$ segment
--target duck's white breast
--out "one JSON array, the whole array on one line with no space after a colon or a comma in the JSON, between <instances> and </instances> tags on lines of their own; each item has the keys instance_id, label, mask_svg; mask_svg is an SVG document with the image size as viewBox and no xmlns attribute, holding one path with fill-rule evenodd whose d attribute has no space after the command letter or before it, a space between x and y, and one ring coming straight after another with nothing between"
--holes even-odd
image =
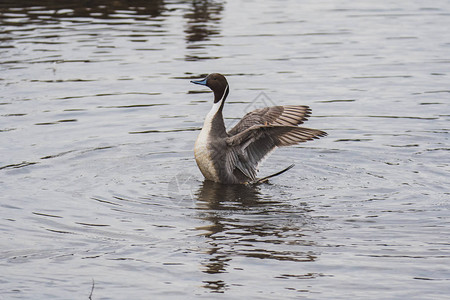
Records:
<instances>
[{"instance_id":1,"label":"duck's white breast","mask_svg":"<svg viewBox=\"0 0 450 300\"><path fill-rule=\"evenodd\" d=\"M206 179L211 180L216 182L220 182L215 165L212 158L212 150L210 140L211 135L212 123L213 119L219 111L220 108L224 99L223 97L219 102L213 104L211 109L207 115L204 122L203 127L195 143L194 152L197 164L202 173Z\"/></svg>"},{"instance_id":2,"label":"duck's white breast","mask_svg":"<svg viewBox=\"0 0 450 300\"><path fill-rule=\"evenodd\" d=\"M206 179L218 182L219 180L216 169L213 162L211 153L211 149L209 145L210 124L204 124L209 126L204 126L199 135L195 143L194 151L196 162L203 175Z\"/></svg>"}]
</instances>

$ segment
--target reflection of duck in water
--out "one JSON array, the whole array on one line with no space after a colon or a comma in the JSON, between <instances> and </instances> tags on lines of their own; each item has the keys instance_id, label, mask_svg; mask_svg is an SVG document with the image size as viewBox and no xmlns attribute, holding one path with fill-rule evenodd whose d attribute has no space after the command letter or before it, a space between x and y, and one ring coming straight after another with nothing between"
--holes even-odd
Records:
<instances>
[{"instance_id":1,"label":"reflection of duck in water","mask_svg":"<svg viewBox=\"0 0 450 300\"><path fill-rule=\"evenodd\" d=\"M231 261L237 257L242 257L297 262L307 262L314 261L317 256L315 252L316 242L307 232L313 232L317 229L308 213L308 208L301 206L295 206L280 200L276 201L269 197L271 193L278 195L278 191L266 191L269 186L253 185L227 185L205 180L195 194L197 216L202 222L202 226L196 227L200 234L206 238L205 244L200 251L208 255L201 262L203 272L210 274L229 272ZM205 287L217 291L223 291L227 286L226 282L207 281Z\"/></svg>"},{"instance_id":2,"label":"reflection of duck in water","mask_svg":"<svg viewBox=\"0 0 450 300\"><path fill-rule=\"evenodd\" d=\"M261 205L260 187L256 185L225 185L211 181L205 180L196 194L197 199L196 204L199 218L208 222L206 226L197 227L208 240L209 246L204 250L209 256L202 262L203 272L210 274L214 274L227 272L228 265L232 258L233 254L226 251L235 240L230 241L228 236L229 226L233 228L238 225L239 221L233 221L232 215L248 208ZM223 291L226 287L225 282L208 281L205 288L217 291Z\"/></svg>"},{"instance_id":3,"label":"reflection of duck in water","mask_svg":"<svg viewBox=\"0 0 450 300\"><path fill-rule=\"evenodd\" d=\"M255 206L260 204L259 202L261 198L259 187L255 185L225 185L211 181L205 180L197 193L197 197L199 209L206 209L219 210L236 209L231 205L238 203L240 207L251 206ZM227 204L231 206L230 208Z\"/></svg>"},{"instance_id":4,"label":"reflection of duck in water","mask_svg":"<svg viewBox=\"0 0 450 300\"><path fill-rule=\"evenodd\" d=\"M265 157L278 147L293 145L315 139L326 135L326 133L320 130L306 128L297 126L307 120L311 111L308 106L292 105L267 107L255 110L245 115L236 126L227 132L224 123L222 112L224 104L229 92L229 87L226 79L222 74L214 73L199 81L191 81L194 83L207 86L214 92L214 103L212 108L205 118L204 125L195 143L195 158L200 169L205 178L212 181L229 184L261 182L287 171L291 166L277 173L262 179L256 179L258 166Z\"/></svg>"}]
</instances>

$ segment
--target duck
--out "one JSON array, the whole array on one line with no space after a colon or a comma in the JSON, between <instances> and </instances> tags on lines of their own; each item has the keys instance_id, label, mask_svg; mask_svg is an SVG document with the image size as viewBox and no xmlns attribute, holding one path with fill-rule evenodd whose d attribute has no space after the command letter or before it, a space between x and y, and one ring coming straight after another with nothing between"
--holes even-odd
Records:
<instances>
[{"instance_id":1,"label":"duck","mask_svg":"<svg viewBox=\"0 0 450 300\"><path fill-rule=\"evenodd\" d=\"M279 175L292 168L293 164L281 171L263 178L257 178L258 169L261 164L276 148L294 145L323 137L327 135L325 131L297 126L304 123L311 114L311 109L305 105L293 105L273 106L257 109L245 114L235 126L227 131L222 112L230 90L228 82L224 75L217 73L213 73L201 80L191 80L192 83L208 87L213 91L214 99L212 107L206 116L201 130L195 142L194 151L195 160L205 179L224 184L252 184L266 182L270 178Z\"/></svg>"}]
</instances>

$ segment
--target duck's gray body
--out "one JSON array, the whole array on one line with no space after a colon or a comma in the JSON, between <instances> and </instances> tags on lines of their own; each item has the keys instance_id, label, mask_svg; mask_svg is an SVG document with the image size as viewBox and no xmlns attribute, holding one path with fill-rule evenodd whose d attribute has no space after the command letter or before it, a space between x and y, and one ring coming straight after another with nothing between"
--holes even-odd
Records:
<instances>
[{"instance_id":1,"label":"duck's gray body","mask_svg":"<svg viewBox=\"0 0 450 300\"><path fill-rule=\"evenodd\" d=\"M310 140L326 135L323 131L296 126L306 121L310 111L309 107L296 105L267 107L253 111L245 115L236 126L227 132L223 120L222 111L229 89L228 83L223 75L214 73L201 81L194 81L193 83L205 85L211 88L214 93L214 104L205 119L203 127L195 143L194 154L199 169L207 180L229 184L238 184L249 183L257 181L256 175L258 166L266 156L278 147L292 145Z\"/></svg>"}]
</instances>

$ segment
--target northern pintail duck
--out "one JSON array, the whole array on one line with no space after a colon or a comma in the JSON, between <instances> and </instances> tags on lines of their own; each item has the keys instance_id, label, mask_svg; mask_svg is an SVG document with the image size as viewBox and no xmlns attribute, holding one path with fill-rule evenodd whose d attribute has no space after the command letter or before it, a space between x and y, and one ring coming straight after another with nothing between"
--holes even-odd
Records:
<instances>
[{"instance_id":1,"label":"northern pintail duck","mask_svg":"<svg viewBox=\"0 0 450 300\"><path fill-rule=\"evenodd\" d=\"M214 94L214 104L205 119L203 127L196 141L194 150L196 162L201 172L207 180L228 184L242 184L260 182L270 177L278 175L292 167L292 165L282 171L262 179L256 177L259 165L265 157L278 147L293 145L315 139L327 135L324 131L296 126L306 121L311 112L308 106L298 105L274 106L257 109L246 114L232 129L227 132L225 126L222 113L225 101L229 93L229 86L225 77L217 72L209 75L203 80L190 82L210 87Z\"/></svg>"}]
</instances>

